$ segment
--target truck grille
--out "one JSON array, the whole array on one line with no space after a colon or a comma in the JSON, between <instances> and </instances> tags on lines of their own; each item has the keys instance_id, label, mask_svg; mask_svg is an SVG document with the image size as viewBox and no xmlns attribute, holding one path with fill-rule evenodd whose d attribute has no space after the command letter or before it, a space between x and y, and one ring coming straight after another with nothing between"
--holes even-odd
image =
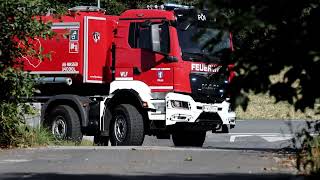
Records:
<instances>
[{"instance_id":1,"label":"truck grille","mask_svg":"<svg viewBox=\"0 0 320 180\"><path fill-rule=\"evenodd\" d=\"M196 73L190 73L190 81L192 93L191 95L195 101L205 103L219 103L224 101L225 99L226 92L226 88L228 84L228 76L224 74L218 73L213 74L203 73L198 72Z\"/></svg>"}]
</instances>

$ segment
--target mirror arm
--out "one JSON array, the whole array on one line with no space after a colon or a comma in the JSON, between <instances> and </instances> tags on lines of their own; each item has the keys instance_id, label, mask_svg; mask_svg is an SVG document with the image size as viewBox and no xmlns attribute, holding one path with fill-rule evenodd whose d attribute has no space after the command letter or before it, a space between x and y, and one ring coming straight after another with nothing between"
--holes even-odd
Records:
<instances>
[{"instance_id":1,"label":"mirror arm","mask_svg":"<svg viewBox=\"0 0 320 180\"><path fill-rule=\"evenodd\" d=\"M172 56L168 55L167 57L166 55L166 59L170 62L178 62L178 58L176 56Z\"/></svg>"}]
</instances>

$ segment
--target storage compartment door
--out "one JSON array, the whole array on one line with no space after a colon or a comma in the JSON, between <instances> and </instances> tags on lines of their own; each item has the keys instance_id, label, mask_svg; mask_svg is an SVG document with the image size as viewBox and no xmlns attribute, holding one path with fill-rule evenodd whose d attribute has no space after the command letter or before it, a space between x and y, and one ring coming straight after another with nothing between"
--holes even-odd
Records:
<instances>
[{"instance_id":1,"label":"storage compartment door","mask_svg":"<svg viewBox=\"0 0 320 180\"><path fill-rule=\"evenodd\" d=\"M85 83L103 83L106 77L103 77L105 68L107 64L107 43L106 41L110 38L107 38L106 23L106 17L99 17L85 16L84 19L84 76L83 78Z\"/></svg>"}]
</instances>

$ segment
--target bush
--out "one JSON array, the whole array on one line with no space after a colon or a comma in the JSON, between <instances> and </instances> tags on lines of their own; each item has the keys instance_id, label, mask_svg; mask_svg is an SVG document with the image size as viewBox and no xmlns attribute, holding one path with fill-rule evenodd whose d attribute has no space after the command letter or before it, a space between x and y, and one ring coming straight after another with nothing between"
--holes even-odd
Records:
<instances>
[{"instance_id":1,"label":"bush","mask_svg":"<svg viewBox=\"0 0 320 180\"><path fill-rule=\"evenodd\" d=\"M19 69L11 68L10 67L4 69L0 74L0 128L0 146L4 147L13 146L17 146L20 142L24 135L24 129L20 126L24 124L24 115L32 113L32 110L30 106L24 103L24 99L32 96L34 82L29 74L25 73Z\"/></svg>"},{"instance_id":2,"label":"bush","mask_svg":"<svg viewBox=\"0 0 320 180\"><path fill-rule=\"evenodd\" d=\"M24 125L23 125L19 127L22 133L23 131L23 134L21 138L18 141L19 144L16 146L21 147L34 147L50 145L54 144L55 140L54 136L47 129L43 128L32 128L28 126Z\"/></svg>"},{"instance_id":3,"label":"bush","mask_svg":"<svg viewBox=\"0 0 320 180\"><path fill-rule=\"evenodd\" d=\"M48 55L35 52L32 45L28 42L36 37L49 38L54 35L50 29L50 24L46 24L41 21L35 20L35 16L46 13L53 8L59 9L56 1L50 0L16 0L14 1L0 0L0 10L1 8L0 19L1 24L0 33L0 147L6 147L19 146L20 143L25 141L24 137L26 132L26 128L22 128L24 124L24 115L26 114L33 113L29 105L25 104L27 98L32 96L34 89L33 77L29 74L23 71L23 65L16 60L27 55L36 57L42 59ZM20 41L24 47L19 46Z\"/></svg>"},{"instance_id":4,"label":"bush","mask_svg":"<svg viewBox=\"0 0 320 180\"><path fill-rule=\"evenodd\" d=\"M320 128L320 121L315 121L313 122L307 122L307 127L297 134L296 138L293 139L294 146L298 149L296 156L297 157L296 162L296 168L301 172L307 174L316 175L316 176L320 175L320 134L319 136Z\"/></svg>"}]
</instances>

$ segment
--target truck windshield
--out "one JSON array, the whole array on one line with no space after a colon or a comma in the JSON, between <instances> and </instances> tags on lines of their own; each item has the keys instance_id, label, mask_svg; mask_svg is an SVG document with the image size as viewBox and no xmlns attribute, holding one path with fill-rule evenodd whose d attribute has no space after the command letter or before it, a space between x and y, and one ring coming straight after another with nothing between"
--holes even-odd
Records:
<instances>
[{"instance_id":1,"label":"truck windshield","mask_svg":"<svg viewBox=\"0 0 320 180\"><path fill-rule=\"evenodd\" d=\"M180 27L178 24L177 29L179 38L179 42L182 52L182 56L183 60L190 61L220 62L226 54L231 52L230 36L228 32L224 32L220 30L208 27L200 26L196 24L180 24Z\"/></svg>"}]
</instances>

